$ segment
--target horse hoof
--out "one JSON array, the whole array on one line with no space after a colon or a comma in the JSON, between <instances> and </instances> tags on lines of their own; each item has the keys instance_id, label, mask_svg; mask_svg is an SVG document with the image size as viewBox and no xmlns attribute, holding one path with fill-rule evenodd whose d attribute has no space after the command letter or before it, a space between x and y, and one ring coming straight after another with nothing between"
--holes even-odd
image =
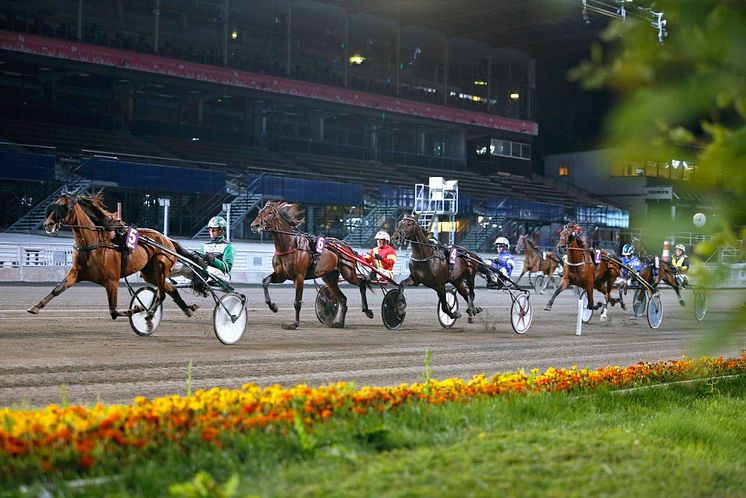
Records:
<instances>
[{"instance_id":1,"label":"horse hoof","mask_svg":"<svg viewBox=\"0 0 746 498\"><path fill-rule=\"evenodd\" d=\"M269 308L273 313L277 313L278 311L278 306L274 303L267 303Z\"/></svg>"},{"instance_id":2,"label":"horse hoof","mask_svg":"<svg viewBox=\"0 0 746 498\"><path fill-rule=\"evenodd\" d=\"M686 304L684 300L680 300L679 302L681 306L685 306Z\"/></svg>"},{"instance_id":3,"label":"horse hoof","mask_svg":"<svg viewBox=\"0 0 746 498\"><path fill-rule=\"evenodd\" d=\"M473 316L469 316L468 319L468 323L474 323L474 319Z\"/></svg>"},{"instance_id":4,"label":"horse hoof","mask_svg":"<svg viewBox=\"0 0 746 498\"><path fill-rule=\"evenodd\" d=\"M282 329L287 330L295 330L298 328L299 324L295 322L291 322L293 323L282 323L281 325Z\"/></svg>"},{"instance_id":5,"label":"horse hoof","mask_svg":"<svg viewBox=\"0 0 746 498\"><path fill-rule=\"evenodd\" d=\"M35 306L28 309L27 308L27 312L31 314L38 314L40 310L38 307Z\"/></svg>"},{"instance_id":6,"label":"horse hoof","mask_svg":"<svg viewBox=\"0 0 746 498\"><path fill-rule=\"evenodd\" d=\"M548 305L544 307L544 310L547 311L551 311L551 306Z\"/></svg>"},{"instance_id":7,"label":"horse hoof","mask_svg":"<svg viewBox=\"0 0 746 498\"><path fill-rule=\"evenodd\" d=\"M370 310L365 310L364 312L367 318L371 319L374 318L374 313Z\"/></svg>"},{"instance_id":8,"label":"horse hoof","mask_svg":"<svg viewBox=\"0 0 746 498\"><path fill-rule=\"evenodd\" d=\"M456 311L454 312L453 313L453 318L457 319L461 317L462 316L460 312Z\"/></svg>"},{"instance_id":9,"label":"horse hoof","mask_svg":"<svg viewBox=\"0 0 746 498\"><path fill-rule=\"evenodd\" d=\"M344 322L339 322L335 323L332 323L328 326L331 328L344 328Z\"/></svg>"}]
</instances>

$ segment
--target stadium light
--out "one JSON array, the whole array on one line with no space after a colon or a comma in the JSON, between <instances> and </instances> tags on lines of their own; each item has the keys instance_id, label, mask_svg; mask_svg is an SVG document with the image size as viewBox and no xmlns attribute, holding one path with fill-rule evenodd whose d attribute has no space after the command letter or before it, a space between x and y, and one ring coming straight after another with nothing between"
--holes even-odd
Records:
<instances>
[{"instance_id":1,"label":"stadium light","mask_svg":"<svg viewBox=\"0 0 746 498\"><path fill-rule=\"evenodd\" d=\"M510 95L510 99L513 100L517 100L521 97L520 96L518 92L512 92Z\"/></svg>"},{"instance_id":2,"label":"stadium light","mask_svg":"<svg viewBox=\"0 0 746 498\"><path fill-rule=\"evenodd\" d=\"M359 54L355 54L349 57L349 63L352 64L360 64L366 60L367 59L363 56Z\"/></svg>"}]
</instances>

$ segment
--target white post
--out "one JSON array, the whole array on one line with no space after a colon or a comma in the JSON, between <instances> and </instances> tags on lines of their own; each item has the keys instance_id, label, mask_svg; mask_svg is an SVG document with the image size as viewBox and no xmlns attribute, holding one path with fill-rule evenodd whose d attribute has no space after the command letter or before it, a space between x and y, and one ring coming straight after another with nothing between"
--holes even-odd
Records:
<instances>
[{"instance_id":1,"label":"white post","mask_svg":"<svg viewBox=\"0 0 746 498\"><path fill-rule=\"evenodd\" d=\"M164 223L163 234L168 237L168 225L169 213L170 199L166 198L158 198L159 205L164 208Z\"/></svg>"},{"instance_id":2,"label":"white post","mask_svg":"<svg viewBox=\"0 0 746 498\"><path fill-rule=\"evenodd\" d=\"M221 206L226 213L226 232L225 236L226 240L230 240L230 232L231 224L230 219L231 203L225 203Z\"/></svg>"},{"instance_id":3,"label":"white post","mask_svg":"<svg viewBox=\"0 0 746 498\"><path fill-rule=\"evenodd\" d=\"M578 305L576 325L576 330L575 335L580 336L582 333L582 325L583 301L582 297L578 299Z\"/></svg>"}]
</instances>

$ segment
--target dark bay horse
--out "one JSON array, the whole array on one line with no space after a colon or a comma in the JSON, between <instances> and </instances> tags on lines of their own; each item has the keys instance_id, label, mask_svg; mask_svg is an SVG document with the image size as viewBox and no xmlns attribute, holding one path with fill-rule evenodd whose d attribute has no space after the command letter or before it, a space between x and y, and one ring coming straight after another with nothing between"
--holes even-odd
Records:
<instances>
[{"instance_id":1,"label":"dark bay horse","mask_svg":"<svg viewBox=\"0 0 746 498\"><path fill-rule=\"evenodd\" d=\"M157 248L141 243L131 251L125 250L122 232L127 226L106 209L99 194L91 196L62 194L60 198L47 207L44 228L47 233L54 235L62 225L71 227L74 237L73 263L65 278L43 299L27 311L35 315L54 298L78 282L89 281L103 286L107 294L111 319L121 316L132 316L133 310L121 311L117 309L119 279L139 271L143 280L156 286L156 299L148 315L152 315L165 297L164 290L189 317L197 309L196 305L187 306L176 289L167 282L166 278L176 261L175 257ZM148 229L138 229L140 236L146 236L172 251L177 252L183 251L177 244L156 230Z\"/></svg>"},{"instance_id":2,"label":"dark bay horse","mask_svg":"<svg viewBox=\"0 0 746 498\"><path fill-rule=\"evenodd\" d=\"M571 285L584 289L588 298L587 309L594 310L604 307L601 317L602 322L606 320L606 303L613 305L619 300L612 299L610 295L614 283L619 274L620 268L603 250L597 261L592 250L588 247L582 235L582 228L574 223L568 223L560 231L560 236L557 246L558 250L567 250L567 258L564 263L562 280L544 309L550 311L554 301L561 292ZM593 303L593 288L604 294L605 302Z\"/></svg>"},{"instance_id":3,"label":"dark bay horse","mask_svg":"<svg viewBox=\"0 0 746 498\"><path fill-rule=\"evenodd\" d=\"M350 283L359 287L362 298L362 311L371 319L374 314L368 309L365 291L370 282L357 274L357 264L335 248L343 246L352 251L348 244L337 239L327 237L324 249L317 253L316 238L300 231L296 228L303 223L301 210L297 204L281 201L268 201L252 222L251 229L257 233L265 231L271 232L275 247L272 263L274 271L262 280L265 301L272 312L277 312L279 307L270 299L268 287L270 283L281 283L287 280L293 280L295 291L295 321L281 326L286 329L297 329L300 323L300 313L304 288L304 281L320 277L328 287L339 304L339 309L330 326L336 328L343 328L347 309L347 299L340 289L338 283L340 275Z\"/></svg>"},{"instance_id":4,"label":"dark bay horse","mask_svg":"<svg viewBox=\"0 0 746 498\"><path fill-rule=\"evenodd\" d=\"M401 286L415 286L422 284L436 291L441 308L446 315L453 319L461 316L458 311L451 312L447 304L445 287L447 283L451 283L467 303L467 312L471 322L473 317L482 310L474 305L474 285L476 274L481 273L488 278L488 271L480 256L463 248L456 248L458 256L454 259L453 264L449 264L449 249L429 240L427 232L421 227L417 218L411 215L405 215L398 223L391 242L396 246L404 245L408 240L412 245L412 255L409 262L410 276L399 284Z\"/></svg>"},{"instance_id":5,"label":"dark bay horse","mask_svg":"<svg viewBox=\"0 0 746 498\"><path fill-rule=\"evenodd\" d=\"M519 282L523 275L528 272L542 272L545 276L545 280L540 293L543 294L550 281L555 286L554 281L554 273L558 266L562 263L559 257L554 252L546 252L545 256L542 251L531 238L526 235L521 235L518 240L516 247L517 252L524 251L524 261L523 270L515 281Z\"/></svg>"}]
</instances>

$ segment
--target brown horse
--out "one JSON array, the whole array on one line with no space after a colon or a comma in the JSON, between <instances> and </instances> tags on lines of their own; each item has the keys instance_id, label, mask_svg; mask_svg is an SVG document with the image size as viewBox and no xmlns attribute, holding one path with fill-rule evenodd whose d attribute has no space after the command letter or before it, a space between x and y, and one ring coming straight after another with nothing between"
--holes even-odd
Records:
<instances>
[{"instance_id":1,"label":"brown horse","mask_svg":"<svg viewBox=\"0 0 746 498\"><path fill-rule=\"evenodd\" d=\"M641 258L643 266L640 272L640 277L656 288L662 282L667 284L675 290L680 305L685 306L685 302L681 295L680 291L682 287L679 281L676 277L676 271L673 266L668 262L658 259L658 264L656 268L655 258L651 256Z\"/></svg>"},{"instance_id":2,"label":"brown horse","mask_svg":"<svg viewBox=\"0 0 746 498\"><path fill-rule=\"evenodd\" d=\"M197 309L196 305L187 306L176 289L167 282L166 278L176 261L174 256L154 247L141 242L131 251L125 249L123 231L127 226L106 209L99 194L92 196L62 194L60 198L47 207L44 228L47 233L54 234L64 225L71 227L74 237L73 264L66 276L47 296L27 311L35 315L54 298L78 282L89 281L102 285L106 290L111 318L115 319L120 316L132 316L133 310L121 311L117 309L119 279L139 271L143 280L156 286L156 299L148 314L150 318L168 293L188 317ZM151 229L138 229L139 235L148 237L171 251L182 252L182 248L161 233Z\"/></svg>"},{"instance_id":3,"label":"brown horse","mask_svg":"<svg viewBox=\"0 0 746 498\"><path fill-rule=\"evenodd\" d=\"M452 312L447 305L445 285L451 283L467 303L467 311L470 323L482 309L474 306L474 284L477 273L481 273L487 277L489 272L485 270L486 266L477 254L462 248L456 248L458 257L449 265L450 254L447 248L429 240L427 232L420 225L416 217L406 214L398 223L391 242L396 246L404 245L408 240L412 245L412 256L409 262L410 277L401 282L399 286L415 286L422 284L436 291L441 308L446 315L453 319L461 316L458 311Z\"/></svg>"},{"instance_id":4,"label":"brown horse","mask_svg":"<svg viewBox=\"0 0 746 498\"><path fill-rule=\"evenodd\" d=\"M554 252L548 252L544 255L542 251L531 238L526 235L521 235L518 240L516 247L517 252L524 251L524 259L523 270L515 281L519 282L523 275L528 272L541 272L546 276L540 294L543 294L550 281L555 288L554 277L554 272L561 263L560 259Z\"/></svg>"},{"instance_id":5,"label":"brown horse","mask_svg":"<svg viewBox=\"0 0 746 498\"><path fill-rule=\"evenodd\" d=\"M349 245L337 239L327 238L324 249L317 253L315 238L296 229L304 220L298 218L303 214L297 204L281 201L268 201L252 222L251 229L256 232L268 231L272 234L275 250L272 262L274 271L262 280L265 301L272 312L277 312L279 307L270 299L268 287L270 283L281 283L287 280L293 280L295 291L295 321L281 326L286 329L297 329L300 323L300 313L305 280L320 277L326 284L339 304L339 309L330 326L336 328L343 328L347 309L347 299L340 289L338 283L340 275L349 282L359 287L362 298L362 311L371 319L374 314L368 309L365 291L370 282L358 276L356 263L335 249L341 245L351 251Z\"/></svg>"},{"instance_id":6,"label":"brown horse","mask_svg":"<svg viewBox=\"0 0 746 498\"><path fill-rule=\"evenodd\" d=\"M588 300L587 309L592 310L604 307L601 317L602 321L606 321L606 304L614 305L618 300L613 299L609 296L621 268L604 252L599 253L600 258L595 258L592 250L588 248L582 235L582 228L574 223L568 223L560 231L560 236L557 246L558 250L567 249L567 257L564 264L562 280L544 309L549 312L557 296L570 285L574 285L585 290ZM594 304L593 295L594 288L604 295L606 301Z\"/></svg>"}]
</instances>

